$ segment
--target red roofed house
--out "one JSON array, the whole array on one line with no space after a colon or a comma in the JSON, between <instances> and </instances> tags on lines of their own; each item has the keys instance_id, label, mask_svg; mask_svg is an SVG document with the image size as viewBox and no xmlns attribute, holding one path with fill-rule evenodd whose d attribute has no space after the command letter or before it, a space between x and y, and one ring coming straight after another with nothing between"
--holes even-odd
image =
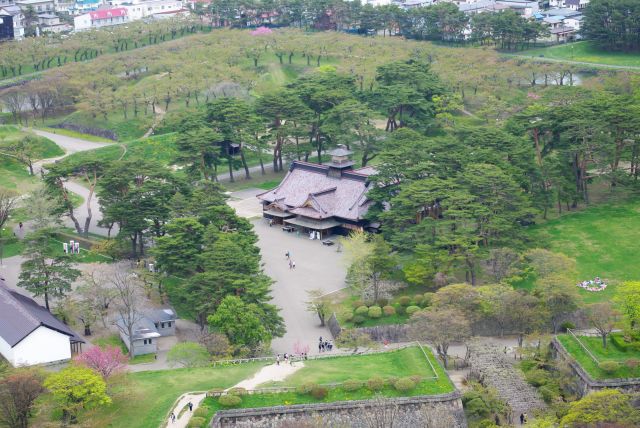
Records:
<instances>
[{"instance_id":1,"label":"red roofed house","mask_svg":"<svg viewBox=\"0 0 640 428\"><path fill-rule=\"evenodd\" d=\"M350 160L351 152L342 146L330 152L333 160L327 164L318 164L299 161L293 161L286 176L277 188L258 195L263 207L263 216L274 223L292 227L304 233L319 232L322 239L333 233L345 233L351 230L362 230L369 226L365 216L371 204L367 196L370 185L369 176L376 172L372 167L352 169L354 162Z\"/></svg>"},{"instance_id":2,"label":"red roofed house","mask_svg":"<svg viewBox=\"0 0 640 428\"><path fill-rule=\"evenodd\" d=\"M75 31L81 31L86 29L117 25L129 22L129 17L126 8L122 7L106 9L100 9L93 11L74 17L74 25Z\"/></svg>"}]
</instances>

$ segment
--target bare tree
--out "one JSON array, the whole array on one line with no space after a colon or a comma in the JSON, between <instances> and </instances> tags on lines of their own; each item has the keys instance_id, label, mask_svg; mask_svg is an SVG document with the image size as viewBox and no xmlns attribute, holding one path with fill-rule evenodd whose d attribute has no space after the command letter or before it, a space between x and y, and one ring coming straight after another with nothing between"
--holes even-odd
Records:
<instances>
[{"instance_id":1,"label":"bare tree","mask_svg":"<svg viewBox=\"0 0 640 428\"><path fill-rule=\"evenodd\" d=\"M10 217L11 213L15 207L18 201L18 197L15 193L5 190L0 190L0 262L1 264L3 253L3 240L2 235L4 226Z\"/></svg>"},{"instance_id":2,"label":"bare tree","mask_svg":"<svg viewBox=\"0 0 640 428\"><path fill-rule=\"evenodd\" d=\"M129 269L124 265L120 264L116 268L110 279L110 284L116 292L115 306L116 316L116 325L121 332L128 338L129 354L130 359L134 356L134 346L133 339L136 326L143 316L140 310L141 302L140 289L140 285Z\"/></svg>"},{"instance_id":3,"label":"bare tree","mask_svg":"<svg viewBox=\"0 0 640 428\"><path fill-rule=\"evenodd\" d=\"M46 390L43 386L44 375L41 371L33 369L19 369L0 380L0 425L12 428L27 428L29 417L32 412L33 406L36 400Z\"/></svg>"},{"instance_id":4,"label":"bare tree","mask_svg":"<svg viewBox=\"0 0 640 428\"><path fill-rule=\"evenodd\" d=\"M83 273L81 280L81 284L77 290L82 299L90 302L90 306L95 313L96 317L100 318L104 327L107 328L107 322L110 306L116 298L118 294L117 290L111 286L110 278L113 272L113 267L100 265L87 272Z\"/></svg>"},{"instance_id":5,"label":"bare tree","mask_svg":"<svg viewBox=\"0 0 640 428\"><path fill-rule=\"evenodd\" d=\"M19 89L15 88L11 88L3 93L1 98L3 102L12 114L15 123L22 122L20 114L21 114L25 99L22 93Z\"/></svg>"},{"instance_id":6,"label":"bare tree","mask_svg":"<svg viewBox=\"0 0 640 428\"><path fill-rule=\"evenodd\" d=\"M323 327L325 326L325 321L326 317L330 310L330 303L327 297L323 295L323 290L315 289L307 292L309 299L306 303L308 312L314 313L318 315L320 322L320 326Z\"/></svg>"},{"instance_id":7,"label":"bare tree","mask_svg":"<svg viewBox=\"0 0 640 428\"><path fill-rule=\"evenodd\" d=\"M586 314L590 323L598 333L602 339L603 348L607 348L607 336L610 334L617 324L619 319L619 314L612 306L609 302L601 302L592 304L586 307Z\"/></svg>"},{"instance_id":8,"label":"bare tree","mask_svg":"<svg viewBox=\"0 0 640 428\"><path fill-rule=\"evenodd\" d=\"M415 340L428 342L434 345L438 354L446 369L448 362L448 349L451 343L456 342L463 342L471 336L471 330L469 321L460 313L453 309L438 309L434 310L417 312L411 317L409 325L409 337Z\"/></svg>"}]
</instances>

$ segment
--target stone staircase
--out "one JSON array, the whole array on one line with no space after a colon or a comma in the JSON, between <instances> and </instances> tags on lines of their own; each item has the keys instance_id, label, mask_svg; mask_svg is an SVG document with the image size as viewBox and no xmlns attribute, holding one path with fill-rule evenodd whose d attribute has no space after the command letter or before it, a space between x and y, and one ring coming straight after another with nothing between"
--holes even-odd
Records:
<instances>
[{"instance_id":1,"label":"stone staircase","mask_svg":"<svg viewBox=\"0 0 640 428\"><path fill-rule=\"evenodd\" d=\"M531 417L534 411L540 409L545 409L546 405L535 388L527 383L521 371L513 365L512 361L498 346L488 343L473 342L469 346L470 355L469 362L472 373L478 377L483 385L494 388L497 392L500 398L510 406L514 423L521 413L526 413Z\"/></svg>"}]
</instances>

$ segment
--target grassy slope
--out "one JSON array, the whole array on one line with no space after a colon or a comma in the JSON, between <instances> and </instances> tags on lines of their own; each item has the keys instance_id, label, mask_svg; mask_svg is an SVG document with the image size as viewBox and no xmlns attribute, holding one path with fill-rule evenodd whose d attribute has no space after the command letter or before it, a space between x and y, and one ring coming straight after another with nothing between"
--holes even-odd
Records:
<instances>
[{"instance_id":1,"label":"grassy slope","mask_svg":"<svg viewBox=\"0 0 640 428\"><path fill-rule=\"evenodd\" d=\"M252 375L261 366L253 363L227 367L213 368L185 369L132 373L127 376L124 384L115 386L113 401L111 405L82 413L80 421L81 426L123 428L157 428L164 421L173 404L181 394L191 391L204 391L216 388L227 388ZM47 422L43 420L53 421L57 415L48 396L44 400L45 409L32 426L42 426Z\"/></svg>"},{"instance_id":2,"label":"grassy slope","mask_svg":"<svg viewBox=\"0 0 640 428\"><path fill-rule=\"evenodd\" d=\"M616 372L609 374L600 369L596 363L592 360L586 352L572 336L566 335L559 335L558 339L568 351L585 370L595 379L640 377L640 366L632 368L625 365L625 361L632 359L640 360L640 352L634 352L630 350L626 352L620 351L609 341L606 350L602 346L602 341L600 337L590 337L580 336L580 340L599 361L613 360L619 362L620 366Z\"/></svg>"},{"instance_id":3,"label":"grassy slope","mask_svg":"<svg viewBox=\"0 0 640 428\"><path fill-rule=\"evenodd\" d=\"M640 67L640 55L629 53L608 51L600 49L591 42L582 41L579 42L529 50L522 52L521 55L530 55L535 57L542 56L553 59L592 63L597 64L604 64L620 66L625 66Z\"/></svg>"},{"instance_id":4,"label":"grassy slope","mask_svg":"<svg viewBox=\"0 0 640 428\"><path fill-rule=\"evenodd\" d=\"M615 295L615 281L640 280L640 265L637 261L637 255L640 251L640 200L613 205L604 205L592 207L580 212L570 214L530 228L528 234L536 246L563 253L576 259L578 272L577 281L590 279L599 276L613 283L605 292L593 293L579 289L586 302L609 300Z\"/></svg>"},{"instance_id":5,"label":"grassy slope","mask_svg":"<svg viewBox=\"0 0 640 428\"><path fill-rule=\"evenodd\" d=\"M4 156L0 156L0 188L10 189L24 194L37 185L39 180L35 177L30 176L26 166L11 158ZM55 157L63 155L64 151L53 142L43 137L36 137L40 143L34 153L34 159L42 159ZM0 142L8 142L22 138L29 133L22 131L17 127L9 125L4 126L0 125Z\"/></svg>"}]
</instances>

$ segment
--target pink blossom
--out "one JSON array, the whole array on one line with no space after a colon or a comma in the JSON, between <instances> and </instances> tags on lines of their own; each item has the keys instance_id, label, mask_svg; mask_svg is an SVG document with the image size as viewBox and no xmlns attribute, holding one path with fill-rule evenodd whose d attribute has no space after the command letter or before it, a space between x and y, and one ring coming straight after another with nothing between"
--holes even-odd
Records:
<instances>
[{"instance_id":1,"label":"pink blossom","mask_svg":"<svg viewBox=\"0 0 640 428\"><path fill-rule=\"evenodd\" d=\"M269 35L273 33L273 31L266 27L262 26L257 28L253 31L251 31L251 35L256 36L258 36Z\"/></svg>"},{"instance_id":2,"label":"pink blossom","mask_svg":"<svg viewBox=\"0 0 640 428\"><path fill-rule=\"evenodd\" d=\"M96 346L91 348L74 358L75 363L81 364L96 371L101 374L104 379L106 379L116 372L124 369L127 362L127 357L124 355L119 347L109 346L103 348Z\"/></svg>"},{"instance_id":3,"label":"pink blossom","mask_svg":"<svg viewBox=\"0 0 640 428\"><path fill-rule=\"evenodd\" d=\"M536 99L540 99L541 97L540 95L530 92L528 92L527 97L529 98Z\"/></svg>"},{"instance_id":4,"label":"pink blossom","mask_svg":"<svg viewBox=\"0 0 640 428\"><path fill-rule=\"evenodd\" d=\"M296 355L300 355L304 353L308 353L311 347L307 344L303 345L299 340L294 343L294 354Z\"/></svg>"}]
</instances>

